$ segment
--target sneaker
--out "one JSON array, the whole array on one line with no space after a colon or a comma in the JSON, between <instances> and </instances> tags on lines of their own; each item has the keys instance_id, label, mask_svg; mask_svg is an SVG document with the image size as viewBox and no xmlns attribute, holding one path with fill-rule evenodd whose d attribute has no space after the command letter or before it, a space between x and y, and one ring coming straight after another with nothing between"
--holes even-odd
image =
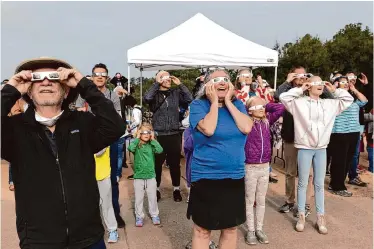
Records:
<instances>
[{"instance_id":1,"label":"sneaker","mask_svg":"<svg viewBox=\"0 0 374 249\"><path fill-rule=\"evenodd\" d=\"M121 216L117 215L116 214L116 219L118 228L125 228L125 222L122 218Z\"/></svg>"},{"instance_id":2,"label":"sneaker","mask_svg":"<svg viewBox=\"0 0 374 249\"><path fill-rule=\"evenodd\" d=\"M161 198L161 194L159 190L157 190L157 201L158 203Z\"/></svg>"},{"instance_id":3,"label":"sneaker","mask_svg":"<svg viewBox=\"0 0 374 249\"><path fill-rule=\"evenodd\" d=\"M173 191L173 197L175 202L180 202L182 201L182 197L180 192L181 191L177 189Z\"/></svg>"},{"instance_id":4,"label":"sneaker","mask_svg":"<svg viewBox=\"0 0 374 249\"><path fill-rule=\"evenodd\" d=\"M274 178L269 176L269 183L278 183L278 180Z\"/></svg>"},{"instance_id":5,"label":"sneaker","mask_svg":"<svg viewBox=\"0 0 374 249\"><path fill-rule=\"evenodd\" d=\"M119 236L117 231L116 230L114 231L110 231L109 234L108 243L114 243L118 242L118 240Z\"/></svg>"},{"instance_id":6,"label":"sneaker","mask_svg":"<svg viewBox=\"0 0 374 249\"><path fill-rule=\"evenodd\" d=\"M257 239L254 231L248 231L245 238L245 242L249 245L256 245L257 243Z\"/></svg>"},{"instance_id":7,"label":"sneaker","mask_svg":"<svg viewBox=\"0 0 374 249\"><path fill-rule=\"evenodd\" d=\"M308 203L305 207L305 217L307 218L311 213L311 208L309 204ZM294 217L300 218L299 217L299 213L297 209L295 207L294 212Z\"/></svg>"},{"instance_id":8,"label":"sneaker","mask_svg":"<svg viewBox=\"0 0 374 249\"><path fill-rule=\"evenodd\" d=\"M275 178L277 177L277 174L272 172L270 172L269 175L270 177Z\"/></svg>"},{"instance_id":9,"label":"sneaker","mask_svg":"<svg viewBox=\"0 0 374 249\"><path fill-rule=\"evenodd\" d=\"M304 231L305 223L305 215L304 213L300 213L295 229L297 230L295 231L302 232Z\"/></svg>"},{"instance_id":10,"label":"sneaker","mask_svg":"<svg viewBox=\"0 0 374 249\"><path fill-rule=\"evenodd\" d=\"M258 241L262 244L268 244L269 242L267 235L261 230L257 230L255 233L256 236Z\"/></svg>"},{"instance_id":11,"label":"sneaker","mask_svg":"<svg viewBox=\"0 0 374 249\"><path fill-rule=\"evenodd\" d=\"M143 227L143 219L139 217L136 217L136 225L135 223L136 227Z\"/></svg>"},{"instance_id":12,"label":"sneaker","mask_svg":"<svg viewBox=\"0 0 374 249\"><path fill-rule=\"evenodd\" d=\"M368 184L362 181L358 175L357 177L353 179L348 181L348 184L353 185L355 185L361 187L367 187Z\"/></svg>"},{"instance_id":13,"label":"sneaker","mask_svg":"<svg viewBox=\"0 0 374 249\"><path fill-rule=\"evenodd\" d=\"M157 217L152 217L153 226L154 225L160 225L161 223L159 216L155 216Z\"/></svg>"},{"instance_id":14,"label":"sneaker","mask_svg":"<svg viewBox=\"0 0 374 249\"><path fill-rule=\"evenodd\" d=\"M128 180L133 180L134 178L134 174L127 177Z\"/></svg>"},{"instance_id":15,"label":"sneaker","mask_svg":"<svg viewBox=\"0 0 374 249\"><path fill-rule=\"evenodd\" d=\"M330 176L331 174L329 170L326 170L326 176Z\"/></svg>"},{"instance_id":16,"label":"sneaker","mask_svg":"<svg viewBox=\"0 0 374 249\"><path fill-rule=\"evenodd\" d=\"M330 191L332 191L333 190L330 184L328 187L329 192Z\"/></svg>"},{"instance_id":17,"label":"sneaker","mask_svg":"<svg viewBox=\"0 0 374 249\"><path fill-rule=\"evenodd\" d=\"M292 210L294 206L294 203L288 203L286 202L279 210L279 212L283 213L287 213L291 211L289 210Z\"/></svg>"},{"instance_id":18,"label":"sneaker","mask_svg":"<svg viewBox=\"0 0 374 249\"><path fill-rule=\"evenodd\" d=\"M316 228L320 234L327 234L328 232L327 230L325 217L326 216L317 214L317 217Z\"/></svg>"},{"instance_id":19,"label":"sneaker","mask_svg":"<svg viewBox=\"0 0 374 249\"><path fill-rule=\"evenodd\" d=\"M353 195L352 192L350 192L346 190L343 190L339 191L332 191L333 194L338 195L344 197L351 197Z\"/></svg>"}]
</instances>

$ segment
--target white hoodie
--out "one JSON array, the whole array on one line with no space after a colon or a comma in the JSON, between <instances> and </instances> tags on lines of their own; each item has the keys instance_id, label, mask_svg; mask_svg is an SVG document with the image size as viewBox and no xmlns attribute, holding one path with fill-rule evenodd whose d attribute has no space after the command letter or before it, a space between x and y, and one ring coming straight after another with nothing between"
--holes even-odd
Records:
<instances>
[{"instance_id":1,"label":"white hoodie","mask_svg":"<svg viewBox=\"0 0 374 249\"><path fill-rule=\"evenodd\" d=\"M293 115L294 123L295 140L294 142L296 148L305 149L325 149L329 143L331 133L336 116L338 115L350 106L354 99L345 89L336 89L333 94L336 99L320 99L316 100L312 99L308 96L304 96L302 88L295 87L287 92L282 93L280 96L280 101L284 104L286 109Z\"/></svg>"}]
</instances>

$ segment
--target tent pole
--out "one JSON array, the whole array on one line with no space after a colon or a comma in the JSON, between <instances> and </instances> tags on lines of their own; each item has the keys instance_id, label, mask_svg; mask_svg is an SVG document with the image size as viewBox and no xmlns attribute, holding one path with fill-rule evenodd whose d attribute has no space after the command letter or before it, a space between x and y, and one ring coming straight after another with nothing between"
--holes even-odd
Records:
<instances>
[{"instance_id":1,"label":"tent pole","mask_svg":"<svg viewBox=\"0 0 374 249\"><path fill-rule=\"evenodd\" d=\"M128 64L128 92L130 95L130 83L131 79L130 74L130 64Z\"/></svg>"},{"instance_id":2,"label":"tent pole","mask_svg":"<svg viewBox=\"0 0 374 249\"><path fill-rule=\"evenodd\" d=\"M140 69L140 105L142 108L142 90L143 78L142 74L143 70L142 66Z\"/></svg>"},{"instance_id":3,"label":"tent pole","mask_svg":"<svg viewBox=\"0 0 374 249\"><path fill-rule=\"evenodd\" d=\"M275 68L274 84L274 89L276 89L277 85L277 65Z\"/></svg>"}]
</instances>

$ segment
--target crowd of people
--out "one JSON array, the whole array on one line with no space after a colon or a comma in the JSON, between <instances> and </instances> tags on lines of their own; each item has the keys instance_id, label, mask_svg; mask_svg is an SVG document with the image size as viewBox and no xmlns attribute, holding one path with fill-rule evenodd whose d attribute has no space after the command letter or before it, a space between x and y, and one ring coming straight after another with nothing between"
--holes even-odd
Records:
<instances>
[{"instance_id":1,"label":"crowd of people","mask_svg":"<svg viewBox=\"0 0 374 249\"><path fill-rule=\"evenodd\" d=\"M350 185L367 187L357 172L361 141L366 137L369 160L369 171L373 173L373 132L372 85L363 73L358 77L352 72L334 72L328 82L299 66L292 68L285 81L275 91L258 73L255 78L251 69L239 70L233 84L225 68L207 68L196 80L196 84L191 93L181 80L165 71L158 71L156 81L144 95L144 101L149 107L149 112L139 105L132 95L133 88L127 91L127 79L118 72L110 81L108 67L101 63L94 65L91 75L84 76L67 62L51 58L39 58L22 62L10 79L3 82L1 91L2 113L2 158L10 162L9 173L10 189L15 193L18 236L21 248L71 248L106 249L104 238L106 228L108 243L116 243L119 237L118 229L126 226L120 212L118 183L121 179L123 168L131 168L134 173L127 178L133 181L135 195L134 214L136 227L144 227L146 215L143 210L145 192L148 200L148 210L153 225L161 225L158 203L163 198L160 189L163 164L168 166L172 182L173 198L175 202L182 202L180 157L182 149L185 157L188 194L187 218L193 221L192 241L185 247L195 249L217 248L210 237L212 229L221 231L218 247L224 249L236 248L238 227L246 222L245 242L250 245L270 243L264 230L265 206L268 183L277 181L270 165L274 147L284 146L286 181L285 204L278 209L282 213L294 212L296 219L295 230L302 233L307 225L306 219L311 213L312 182L314 187L315 210L317 214L316 229L321 235L328 232L325 216L324 187L326 174L331 180L328 189L333 194L345 197L353 196L344 185L348 175ZM115 86L112 90L107 87L108 80Z\"/></svg>"}]
</instances>

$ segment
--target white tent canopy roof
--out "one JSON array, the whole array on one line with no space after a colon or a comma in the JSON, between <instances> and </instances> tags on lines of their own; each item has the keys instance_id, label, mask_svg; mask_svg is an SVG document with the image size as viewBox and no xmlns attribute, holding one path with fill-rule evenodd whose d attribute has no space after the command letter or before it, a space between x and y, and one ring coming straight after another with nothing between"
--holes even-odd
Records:
<instances>
[{"instance_id":1,"label":"white tent canopy roof","mask_svg":"<svg viewBox=\"0 0 374 249\"><path fill-rule=\"evenodd\" d=\"M165 33L155 38L128 50L128 64L132 64L145 70L158 70L162 69L167 70L189 68L196 68L214 66L223 66L229 69L237 69L245 67L274 67L278 65L278 52L247 40L237 35L215 23L200 13L198 13L187 21Z\"/></svg>"}]
</instances>

